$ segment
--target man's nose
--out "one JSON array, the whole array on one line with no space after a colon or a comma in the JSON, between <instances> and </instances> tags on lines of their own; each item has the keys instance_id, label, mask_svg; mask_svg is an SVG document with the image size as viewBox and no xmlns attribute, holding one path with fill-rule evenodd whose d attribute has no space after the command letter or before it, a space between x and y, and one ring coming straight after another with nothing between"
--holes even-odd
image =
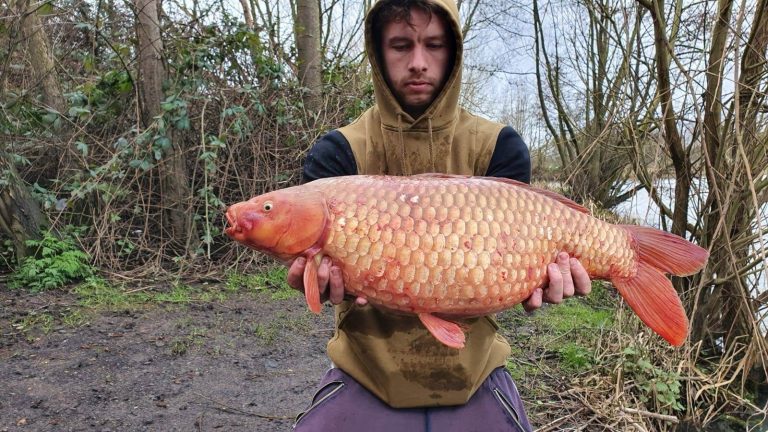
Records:
<instances>
[{"instance_id":1,"label":"man's nose","mask_svg":"<svg viewBox=\"0 0 768 432\"><path fill-rule=\"evenodd\" d=\"M426 53L424 47L417 46L413 49L409 69L410 70L416 72L423 72L427 70L428 65L426 59Z\"/></svg>"}]
</instances>

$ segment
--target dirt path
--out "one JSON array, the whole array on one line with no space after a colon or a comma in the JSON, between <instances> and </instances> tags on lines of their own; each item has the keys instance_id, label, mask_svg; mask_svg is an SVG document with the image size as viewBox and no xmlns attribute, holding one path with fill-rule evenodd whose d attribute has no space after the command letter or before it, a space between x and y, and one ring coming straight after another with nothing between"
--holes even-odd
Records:
<instances>
[{"instance_id":1,"label":"dirt path","mask_svg":"<svg viewBox=\"0 0 768 432\"><path fill-rule=\"evenodd\" d=\"M33 319L23 317L27 310L52 316L63 316L76 299L65 295L32 295L9 291L0 285L0 431L289 431L295 416L309 403L317 383L329 365L325 352L325 344L332 332L332 314L328 309L319 317L308 314L301 298L274 301L266 294L235 295L224 301L182 306L151 305L140 310L103 312L90 315L83 326L53 325L43 331L45 323L25 328Z\"/></svg>"}]
</instances>

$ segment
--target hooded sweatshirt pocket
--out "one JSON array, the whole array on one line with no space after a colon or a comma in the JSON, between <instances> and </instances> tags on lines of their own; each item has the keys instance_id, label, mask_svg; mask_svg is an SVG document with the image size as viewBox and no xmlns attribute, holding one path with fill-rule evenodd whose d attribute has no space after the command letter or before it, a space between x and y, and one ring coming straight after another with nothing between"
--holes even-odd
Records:
<instances>
[{"instance_id":1,"label":"hooded sweatshirt pocket","mask_svg":"<svg viewBox=\"0 0 768 432\"><path fill-rule=\"evenodd\" d=\"M293 427L295 428L307 415L316 410L342 390L345 385L343 381L336 380L327 383L316 392L309 407L304 411L298 414L295 420Z\"/></svg>"},{"instance_id":2,"label":"hooded sweatshirt pocket","mask_svg":"<svg viewBox=\"0 0 768 432\"><path fill-rule=\"evenodd\" d=\"M521 418L517 408L515 406L509 399L502 390L497 387L493 387L493 393L497 401L502 409L505 413L513 422L516 426L518 431L524 432L528 430L521 423Z\"/></svg>"}]
</instances>

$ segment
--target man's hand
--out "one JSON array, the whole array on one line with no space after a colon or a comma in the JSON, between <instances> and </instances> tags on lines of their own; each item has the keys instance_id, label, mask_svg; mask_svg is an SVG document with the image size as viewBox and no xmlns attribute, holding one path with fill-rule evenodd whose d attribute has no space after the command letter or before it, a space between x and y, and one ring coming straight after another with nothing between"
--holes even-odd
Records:
<instances>
[{"instance_id":1,"label":"man's hand","mask_svg":"<svg viewBox=\"0 0 768 432\"><path fill-rule=\"evenodd\" d=\"M563 299L568 298L574 295L588 295L591 291L591 281L587 272L578 260L574 258L570 258L568 254L564 252L560 252L557 257L556 262L548 265L547 271L549 279L549 286L544 289L536 289L528 299L523 304L524 309L529 312L541 307L543 302L557 304L561 303Z\"/></svg>"},{"instance_id":2,"label":"man's hand","mask_svg":"<svg viewBox=\"0 0 768 432\"><path fill-rule=\"evenodd\" d=\"M334 304L340 304L344 299L344 284L340 268L332 264L330 258L324 257L321 262L318 268L318 286L320 290L320 299L322 303L329 300ZM306 264L306 258L302 257L298 257L290 265L287 275L287 283L293 288L302 292L304 291L303 276ZM359 305L363 305L367 304L367 300L359 296L355 301Z\"/></svg>"}]
</instances>

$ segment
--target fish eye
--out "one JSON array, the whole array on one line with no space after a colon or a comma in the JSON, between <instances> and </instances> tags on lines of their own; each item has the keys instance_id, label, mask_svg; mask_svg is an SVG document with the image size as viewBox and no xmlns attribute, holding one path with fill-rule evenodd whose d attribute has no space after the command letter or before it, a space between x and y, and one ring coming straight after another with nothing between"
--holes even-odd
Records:
<instances>
[{"instance_id":1,"label":"fish eye","mask_svg":"<svg viewBox=\"0 0 768 432\"><path fill-rule=\"evenodd\" d=\"M273 207L273 203L270 201L266 201L263 206L263 210L267 212L269 212Z\"/></svg>"}]
</instances>

